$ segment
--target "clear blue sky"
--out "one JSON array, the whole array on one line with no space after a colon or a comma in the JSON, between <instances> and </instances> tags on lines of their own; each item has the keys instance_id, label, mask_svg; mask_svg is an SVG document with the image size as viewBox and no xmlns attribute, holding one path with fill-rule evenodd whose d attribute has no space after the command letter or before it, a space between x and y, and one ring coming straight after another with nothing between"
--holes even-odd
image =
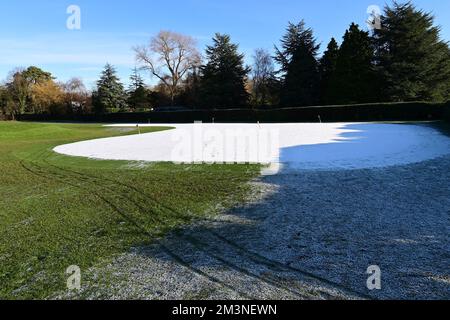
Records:
<instances>
[{"instance_id":1,"label":"clear blue sky","mask_svg":"<svg viewBox=\"0 0 450 320\"><path fill-rule=\"evenodd\" d=\"M133 46L146 43L152 35L163 29L189 34L198 39L199 47L202 51L215 32L229 33L234 41L240 44L240 50L246 54L246 62L251 64L251 56L254 48L266 48L271 50L283 34L288 21L297 22L302 19L312 28L324 48L332 36L341 41L344 31L352 21L364 26L364 22L367 18L366 10L369 5L378 5L382 8L386 2L375 0L172 0L165 1L154 0L3 0L0 4L1 17L0 22L0 79L5 79L10 69L21 66L36 65L53 73L59 80L64 81L73 76L81 77L91 89L105 63L109 62L115 65L123 82L127 82L131 70L134 66ZM450 41L450 0L415 0L414 3L420 8L435 13L436 23L442 26L442 35L445 40ZM73 3L81 8L81 30L75 31L66 29L67 7ZM152 84L149 75L145 75L147 82Z\"/></svg>"}]
</instances>

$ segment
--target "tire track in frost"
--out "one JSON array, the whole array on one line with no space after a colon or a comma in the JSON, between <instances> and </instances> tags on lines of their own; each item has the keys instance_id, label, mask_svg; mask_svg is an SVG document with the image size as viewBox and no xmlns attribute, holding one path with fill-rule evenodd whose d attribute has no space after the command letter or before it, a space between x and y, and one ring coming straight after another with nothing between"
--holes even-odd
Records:
<instances>
[{"instance_id":1,"label":"tire track in frost","mask_svg":"<svg viewBox=\"0 0 450 320\"><path fill-rule=\"evenodd\" d=\"M276 288L276 289L281 290L287 291L296 295L300 297L305 298L304 293L295 291L281 284L277 284L273 281L268 280L262 277L257 274L242 268L213 254L204 247L199 247L192 239L186 239L189 243L206 254L212 258L221 262L229 268L237 272L265 283ZM122 194L117 192L117 190L112 188L106 187L103 184L101 185L91 181L92 184L104 189L106 189L118 196L123 198L131 202L142 211L149 214L149 209L142 206L133 199ZM190 219L195 218L195 216L188 216L180 214L176 214L177 217L184 217L187 221L188 217ZM73 172L72 170L65 169L48 164L60 170L64 171ZM74 172L78 175L85 177L86 175L78 172ZM152 217L160 223L164 222L156 217ZM87 175L88 176L94 178L92 179L100 180L100 178L95 177ZM139 227L138 223L134 223L135 227ZM115 181L109 179L105 179L113 182ZM89 182L88 178L84 180ZM163 247L167 250L167 246ZM176 211L172 210L171 211L176 213ZM163 245L159 242L158 244Z\"/></svg>"},{"instance_id":2,"label":"tire track in frost","mask_svg":"<svg viewBox=\"0 0 450 320\"><path fill-rule=\"evenodd\" d=\"M72 183L68 182L65 178L61 178L61 175L56 174L48 171L36 171L28 167L22 161L21 165L24 169L33 174L47 179L56 177L59 181L88 192L94 195L104 202L123 218L129 222L139 230L148 236L154 239L155 243L156 243L175 261L195 274L205 278L210 281L228 289L248 299L253 299L247 293L243 292L213 276L206 273L199 269L194 267L170 249L146 230L141 227L128 217L128 215L110 201L96 192ZM43 170L39 165L33 164L39 170Z\"/></svg>"},{"instance_id":3,"label":"tire track in frost","mask_svg":"<svg viewBox=\"0 0 450 320\"><path fill-rule=\"evenodd\" d=\"M229 246L230 246L241 252L257 264L263 264L271 270L275 272L287 272L300 274L304 277L309 278L320 283L325 284L325 287L330 286L336 290L340 290L347 294L354 295L368 299L372 299L374 298L363 293L352 290L344 286L324 278L318 276L311 273L268 258L249 250L209 229L205 229L208 232ZM135 187L113 179L101 178L87 174L82 173L72 170L61 168L51 164L46 161L46 163L60 170L81 176L82 177L101 181L106 180L125 187L132 190L135 193L143 197L147 200L149 199L157 205L169 211L177 217L185 218L186 221L196 218L208 222L224 222L213 219L200 218L195 216L181 213L170 207L161 204L153 197L140 190ZM212 256L211 252L205 248L199 248L198 243L192 243L199 240L191 235L191 240L189 242L209 255ZM221 261L236 270L242 273L242 268L228 261ZM251 272L252 276L263 282L267 282L267 280ZM141 210L148 212L148 208L145 208L134 202ZM279 289L287 290L281 286L277 288ZM104 186L97 183L96 185L104 188ZM217 255L213 256L216 260L218 259ZM135 202L130 197L129 200ZM114 192L116 190L108 189ZM121 193L118 195L124 197ZM269 283L268 284L273 285L273 283Z\"/></svg>"}]
</instances>

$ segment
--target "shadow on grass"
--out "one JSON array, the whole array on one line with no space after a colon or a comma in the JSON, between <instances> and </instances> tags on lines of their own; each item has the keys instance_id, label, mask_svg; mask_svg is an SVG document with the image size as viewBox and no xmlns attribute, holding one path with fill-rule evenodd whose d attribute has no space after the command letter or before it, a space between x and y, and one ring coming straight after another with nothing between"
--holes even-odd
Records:
<instances>
[{"instance_id":1,"label":"shadow on grass","mask_svg":"<svg viewBox=\"0 0 450 320\"><path fill-rule=\"evenodd\" d=\"M295 299L333 298L450 299L450 276L448 267L450 259L450 185L450 157L445 157L414 164L376 169L282 172L274 176L262 177L260 181L274 191L267 194L263 201L232 210L217 219L202 222L175 232L151 248L141 248L138 253L150 259L174 261L198 275L251 298L277 298L284 296ZM356 147L365 147L378 137L376 132L368 133L364 125L350 125L354 132L345 134L334 143L307 147L310 159L318 159L323 152L349 152ZM378 264L382 271L382 291L369 291L366 287L367 267ZM286 160L296 154L297 150L287 149L282 153Z\"/></svg>"}]
</instances>

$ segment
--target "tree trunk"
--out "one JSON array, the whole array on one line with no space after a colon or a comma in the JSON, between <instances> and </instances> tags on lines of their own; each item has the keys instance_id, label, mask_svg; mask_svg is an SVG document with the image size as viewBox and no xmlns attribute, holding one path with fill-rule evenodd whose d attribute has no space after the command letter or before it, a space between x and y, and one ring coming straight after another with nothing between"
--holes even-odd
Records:
<instances>
[{"instance_id":1,"label":"tree trunk","mask_svg":"<svg viewBox=\"0 0 450 320\"><path fill-rule=\"evenodd\" d=\"M174 97L175 99L174 94L172 91L171 96L171 106L174 106Z\"/></svg>"},{"instance_id":2,"label":"tree trunk","mask_svg":"<svg viewBox=\"0 0 450 320\"><path fill-rule=\"evenodd\" d=\"M172 106L174 106L175 98L175 89L173 86L170 91L171 105Z\"/></svg>"}]
</instances>

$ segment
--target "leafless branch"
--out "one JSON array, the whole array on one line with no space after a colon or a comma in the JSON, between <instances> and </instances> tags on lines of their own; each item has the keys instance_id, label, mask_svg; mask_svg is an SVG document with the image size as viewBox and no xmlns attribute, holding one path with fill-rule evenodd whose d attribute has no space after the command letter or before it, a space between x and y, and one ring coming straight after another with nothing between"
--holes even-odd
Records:
<instances>
[{"instance_id":1,"label":"leafless branch","mask_svg":"<svg viewBox=\"0 0 450 320\"><path fill-rule=\"evenodd\" d=\"M201 58L196 46L196 42L192 37L168 31L161 31L156 36L151 39L150 43L146 46L135 47L136 59L142 68L149 70L151 74L160 80L168 89L171 95L172 103L181 81L188 71L199 65Z\"/></svg>"}]
</instances>

